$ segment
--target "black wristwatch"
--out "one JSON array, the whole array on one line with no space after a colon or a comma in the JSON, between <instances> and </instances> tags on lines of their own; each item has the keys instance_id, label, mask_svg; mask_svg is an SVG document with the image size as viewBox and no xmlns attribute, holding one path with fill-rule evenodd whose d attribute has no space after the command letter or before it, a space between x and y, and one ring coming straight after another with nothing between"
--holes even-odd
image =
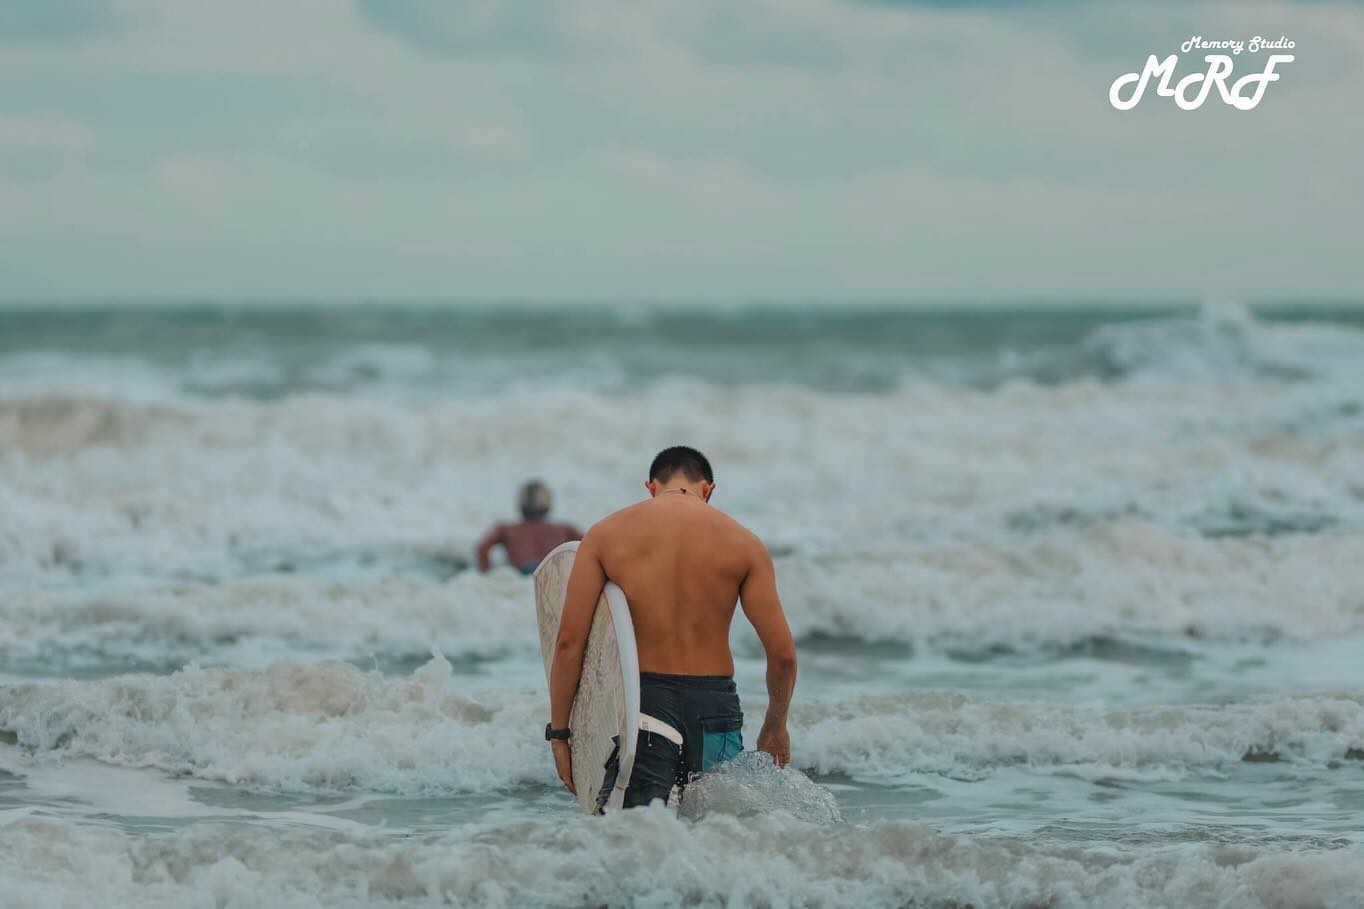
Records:
<instances>
[{"instance_id":1,"label":"black wristwatch","mask_svg":"<svg viewBox=\"0 0 1364 909\"><path fill-rule=\"evenodd\" d=\"M563 741L568 741L571 737L571 730L567 728L559 729L553 729L552 724L547 723L545 729L545 739L548 741L558 740Z\"/></svg>"}]
</instances>

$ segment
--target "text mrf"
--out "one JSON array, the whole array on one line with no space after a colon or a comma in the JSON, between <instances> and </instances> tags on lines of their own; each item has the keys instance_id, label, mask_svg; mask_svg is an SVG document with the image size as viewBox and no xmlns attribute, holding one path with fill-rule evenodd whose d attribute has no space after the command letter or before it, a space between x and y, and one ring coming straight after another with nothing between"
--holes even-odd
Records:
<instances>
[{"instance_id":1,"label":"text mrf","mask_svg":"<svg viewBox=\"0 0 1364 909\"><path fill-rule=\"evenodd\" d=\"M1232 72L1234 64L1231 55L1211 54L1204 58L1209 65L1207 72L1195 72L1185 76L1170 87L1178 61L1178 55L1171 54L1162 61L1150 54L1142 73L1130 72L1116 79L1110 87L1109 101L1117 110L1129 110L1138 104L1153 76L1160 78L1155 92L1162 97L1174 97L1177 106L1186 111L1201 107L1215 84L1225 103L1241 110L1250 110L1258 105L1269 83L1278 80L1281 76L1274 70L1277 65L1294 61L1294 55L1270 55L1262 72L1255 72L1242 76L1228 87L1227 78ZM1125 101L1121 96L1122 90L1134 82L1136 87ZM1190 98L1190 93L1196 86L1198 92Z\"/></svg>"}]
</instances>

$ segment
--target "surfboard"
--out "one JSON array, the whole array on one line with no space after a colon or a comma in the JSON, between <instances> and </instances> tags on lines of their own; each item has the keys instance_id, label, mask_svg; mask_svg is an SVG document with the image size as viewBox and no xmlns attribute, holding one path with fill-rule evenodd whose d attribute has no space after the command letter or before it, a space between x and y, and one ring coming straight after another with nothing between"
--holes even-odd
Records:
<instances>
[{"instance_id":1,"label":"surfboard","mask_svg":"<svg viewBox=\"0 0 1364 909\"><path fill-rule=\"evenodd\" d=\"M620 737L619 773L606 805L607 811L621 808L633 767L639 724L640 686L637 649L628 604L621 588L608 580L596 606L584 654L582 674L570 718L573 777L579 803L584 813L595 814L598 794L604 782L606 762L614 746L613 737ZM543 559L534 572L536 608L542 654L548 682L569 579L579 544L575 541L560 545Z\"/></svg>"}]
</instances>

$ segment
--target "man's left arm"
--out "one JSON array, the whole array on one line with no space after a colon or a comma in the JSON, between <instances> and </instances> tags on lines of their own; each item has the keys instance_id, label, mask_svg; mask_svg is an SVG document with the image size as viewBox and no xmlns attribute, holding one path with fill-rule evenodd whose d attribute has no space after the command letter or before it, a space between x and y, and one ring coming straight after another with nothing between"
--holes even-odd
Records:
<instances>
[{"instance_id":1,"label":"man's left arm","mask_svg":"<svg viewBox=\"0 0 1364 909\"><path fill-rule=\"evenodd\" d=\"M590 532L578 548L568 585L550 675L550 725L557 730L567 728L580 679L585 648L596 606L607 578L593 536ZM570 791L576 794L572 779L571 757L567 741L552 742L556 766L561 780Z\"/></svg>"}]
</instances>

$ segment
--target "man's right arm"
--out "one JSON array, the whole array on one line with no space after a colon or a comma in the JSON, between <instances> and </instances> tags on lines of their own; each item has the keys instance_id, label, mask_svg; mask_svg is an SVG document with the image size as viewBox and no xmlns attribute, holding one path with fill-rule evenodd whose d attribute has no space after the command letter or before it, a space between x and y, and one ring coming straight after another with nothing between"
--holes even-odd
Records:
<instances>
[{"instance_id":1,"label":"man's right arm","mask_svg":"<svg viewBox=\"0 0 1364 909\"><path fill-rule=\"evenodd\" d=\"M765 546L755 537L753 541L755 549L749 571L740 588L740 597L743 610L756 632L766 654L769 703L766 717L758 738L757 749L771 754L778 766L785 766L790 761L790 746L786 723L797 672L795 645L778 596L772 559Z\"/></svg>"},{"instance_id":2,"label":"man's right arm","mask_svg":"<svg viewBox=\"0 0 1364 909\"><path fill-rule=\"evenodd\" d=\"M476 553L478 570L483 574L492 569L491 553L494 547L504 542L504 526L499 523L493 527L477 545Z\"/></svg>"}]
</instances>

